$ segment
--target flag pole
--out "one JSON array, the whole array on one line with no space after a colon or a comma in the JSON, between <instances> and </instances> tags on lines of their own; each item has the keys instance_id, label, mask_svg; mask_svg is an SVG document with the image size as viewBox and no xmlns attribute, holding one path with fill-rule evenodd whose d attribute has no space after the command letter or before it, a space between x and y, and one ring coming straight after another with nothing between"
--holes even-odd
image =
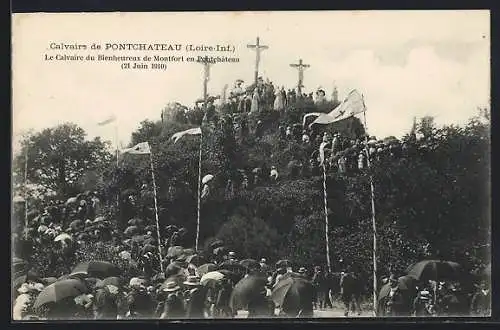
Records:
<instances>
[{"instance_id":1,"label":"flag pole","mask_svg":"<svg viewBox=\"0 0 500 330\"><path fill-rule=\"evenodd\" d=\"M324 162L322 166L323 170L323 180L324 200L325 222L325 234L326 254L328 271L331 272L331 265L329 247L329 225L328 210L327 197L327 193L326 178L327 180L326 172L326 168Z\"/></svg>"},{"instance_id":2,"label":"flag pole","mask_svg":"<svg viewBox=\"0 0 500 330\"><path fill-rule=\"evenodd\" d=\"M366 134L367 130L366 111L366 106L364 103L364 96L363 98L364 112L363 110L365 133L365 150L367 158L367 164L369 172L370 187L371 193L371 202L372 220L373 242L373 256L372 254L373 262L373 311L375 316L377 316L377 253L377 227L376 223L375 200L374 185L373 180L373 176L371 172L371 167L370 156L368 148L368 135Z\"/></svg>"},{"instance_id":3,"label":"flag pole","mask_svg":"<svg viewBox=\"0 0 500 330\"><path fill-rule=\"evenodd\" d=\"M150 161L152 177L153 186L154 198L155 211L156 225L158 240L158 249L160 264L160 268L162 273L164 272L163 263L162 251L161 244L161 239L160 232L158 211L157 200L157 191L154 172L153 160L152 156L152 152L150 151L149 156L150 154Z\"/></svg>"},{"instance_id":4,"label":"flag pole","mask_svg":"<svg viewBox=\"0 0 500 330\"><path fill-rule=\"evenodd\" d=\"M196 233L195 250L198 251L199 239L200 226L201 212L201 188L202 158L202 150L203 132L201 132L200 137L199 158L198 182L198 186L197 207L197 226Z\"/></svg>"},{"instance_id":5,"label":"flag pole","mask_svg":"<svg viewBox=\"0 0 500 330\"><path fill-rule=\"evenodd\" d=\"M28 236L28 230L27 232L28 225L28 201L27 184L27 180L28 162L28 158L29 140L28 140L25 148L26 148L25 152L24 181L24 195L25 205L24 209L25 233L25 237L27 240Z\"/></svg>"}]
</instances>

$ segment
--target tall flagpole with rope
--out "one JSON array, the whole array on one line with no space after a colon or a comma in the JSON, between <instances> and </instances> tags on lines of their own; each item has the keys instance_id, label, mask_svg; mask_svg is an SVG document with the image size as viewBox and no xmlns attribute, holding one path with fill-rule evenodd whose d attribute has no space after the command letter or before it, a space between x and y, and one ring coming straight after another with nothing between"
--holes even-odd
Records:
<instances>
[{"instance_id":1,"label":"tall flagpole with rope","mask_svg":"<svg viewBox=\"0 0 500 330\"><path fill-rule=\"evenodd\" d=\"M155 177L155 171L153 163L153 159L151 150L150 146L148 142L141 142L133 147L125 149L121 152L124 154L143 155L149 155L151 172L153 187L154 202L155 210L156 227L157 231L158 246L158 250L161 272L164 272L163 261L162 245L160 231L157 196L157 189Z\"/></svg>"},{"instance_id":2,"label":"tall flagpole with rope","mask_svg":"<svg viewBox=\"0 0 500 330\"><path fill-rule=\"evenodd\" d=\"M152 152L149 153L150 157L150 162L152 179L153 187L154 199L155 213L156 225L157 233L158 245L158 249L160 265L161 272L164 273L163 260L162 247L160 229L158 210L157 193L157 189L154 172L155 172L153 162Z\"/></svg>"},{"instance_id":3,"label":"tall flagpole with rope","mask_svg":"<svg viewBox=\"0 0 500 330\"><path fill-rule=\"evenodd\" d=\"M199 62L204 66L203 92L204 106L204 114L200 128L200 139L198 169L198 175L197 198L197 225L196 229L195 250L198 251L199 243L200 230L201 212L201 196L202 164L202 157L203 135L203 123L207 114L208 90L207 92L209 77L210 79L210 67L212 64L207 57Z\"/></svg>"},{"instance_id":4,"label":"tall flagpole with rope","mask_svg":"<svg viewBox=\"0 0 500 330\"><path fill-rule=\"evenodd\" d=\"M377 295L378 297L377 288L378 284L377 279L377 226L376 221L375 198L375 192L373 179L373 175L371 171L371 167L370 156L368 146L368 135L366 134L367 130L366 110L367 110L364 100L364 96L362 94L363 108L363 112L365 132L365 151L367 159L367 165L369 173L370 188L371 198L372 224L373 242L373 249L372 253L373 263L373 312L376 317L377 315Z\"/></svg>"},{"instance_id":5,"label":"tall flagpole with rope","mask_svg":"<svg viewBox=\"0 0 500 330\"><path fill-rule=\"evenodd\" d=\"M26 240L28 237L28 230L27 232L28 224L28 201L27 184L28 160L29 140L29 136L26 140L25 150L25 154L24 175L24 205L25 203L24 209L25 235Z\"/></svg>"},{"instance_id":6,"label":"tall flagpole with rope","mask_svg":"<svg viewBox=\"0 0 500 330\"><path fill-rule=\"evenodd\" d=\"M322 169L323 167L323 179L324 201L325 223L325 237L326 251L326 255L328 271L331 272L330 250L329 249L329 221L328 214L327 187L326 180L327 182L326 168L323 160Z\"/></svg>"},{"instance_id":7,"label":"tall flagpole with rope","mask_svg":"<svg viewBox=\"0 0 500 330\"><path fill-rule=\"evenodd\" d=\"M345 100L329 113L321 115L309 125L311 126L314 124L329 124L350 118L358 114L363 113L364 117L365 137L365 146L364 148L366 153L370 184L371 198L372 229L373 233L373 249L372 253L373 263L373 310L375 317L377 313L377 232L376 216L375 203L375 193L373 175L371 167L370 157L368 147L367 125L366 114L367 109L364 100L364 96L360 94L357 90L352 90L345 99ZM326 182L324 175L324 190L326 191ZM326 207L326 192L325 193L325 214L327 210Z\"/></svg>"}]
</instances>

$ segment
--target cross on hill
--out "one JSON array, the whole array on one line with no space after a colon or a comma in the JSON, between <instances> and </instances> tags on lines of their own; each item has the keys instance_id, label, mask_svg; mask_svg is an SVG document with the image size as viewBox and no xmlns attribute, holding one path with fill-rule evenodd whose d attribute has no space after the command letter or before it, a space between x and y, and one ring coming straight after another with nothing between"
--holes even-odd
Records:
<instances>
[{"instance_id":1,"label":"cross on hill","mask_svg":"<svg viewBox=\"0 0 500 330\"><path fill-rule=\"evenodd\" d=\"M299 59L299 63L297 64L290 64L291 67L299 69L298 70L298 94L302 96L302 92L301 88L305 86L303 86L304 70L305 68L309 68L311 66L308 64L303 64L303 60L301 59Z\"/></svg>"}]
</instances>

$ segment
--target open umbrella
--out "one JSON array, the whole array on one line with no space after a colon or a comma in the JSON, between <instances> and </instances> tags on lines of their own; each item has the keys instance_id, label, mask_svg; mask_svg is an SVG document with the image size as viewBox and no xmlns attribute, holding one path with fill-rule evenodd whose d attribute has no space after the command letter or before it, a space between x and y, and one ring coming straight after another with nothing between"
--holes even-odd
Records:
<instances>
[{"instance_id":1,"label":"open umbrella","mask_svg":"<svg viewBox=\"0 0 500 330\"><path fill-rule=\"evenodd\" d=\"M167 287L167 283L171 282L175 282L178 285L182 287L184 286L184 281L186 281L186 276L183 274L179 274L168 277L165 281L164 281L160 287L160 290L162 290Z\"/></svg>"},{"instance_id":2,"label":"open umbrella","mask_svg":"<svg viewBox=\"0 0 500 330\"><path fill-rule=\"evenodd\" d=\"M236 273L226 269L219 269L218 272L222 273L225 277L229 279L234 283L236 283L240 281L244 276L244 275L240 273Z\"/></svg>"},{"instance_id":3,"label":"open umbrella","mask_svg":"<svg viewBox=\"0 0 500 330\"><path fill-rule=\"evenodd\" d=\"M188 248L183 250L183 254L187 257L188 256L195 255L196 253L196 251L195 250L191 248Z\"/></svg>"},{"instance_id":4,"label":"open umbrella","mask_svg":"<svg viewBox=\"0 0 500 330\"><path fill-rule=\"evenodd\" d=\"M215 240L209 244L209 246L212 250L213 249L220 247L224 245L224 242L221 240L217 239Z\"/></svg>"},{"instance_id":5,"label":"open umbrella","mask_svg":"<svg viewBox=\"0 0 500 330\"><path fill-rule=\"evenodd\" d=\"M280 261L276 262L276 268L285 268L290 267L292 266L290 261L286 259L282 259L284 260L278 260Z\"/></svg>"},{"instance_id":6,"label":"open umbrella","mask_svg":"<svg viewBox=\"0 0 500 330\"><path fill-rule=\"evenodd\" d=\"M172 258L176 258L182 255L184 251L183 247L181 246L172 246L171 248L170 246L167 252L167 257Z\"/></svg>"},{"instance_id":7,"label":"open umbrella","mask_svg":"<svg viewBox=\"0 0 500 330\"><path fill-rule=\"evenodd\" d=\"M79 273L98 278L104 278L112 276L119 276L121 272L119 268L111 263L103 261L91 261L87 262L84 262L77 265L72 271L71 275Z\"/></svg>"},{"instance_id":8,"label":"open umbrella","mask_svg":"<svg viewBox=\"0 0 500 330\"><path fill-rule=\"evenodd\" d=\"M150 244L146 244L141 250L141 254L145 254L149 252L154 253L157 251L156 247Z\"/></svg>"},{"instance_id":9,"label":"open umbrella","mask_svg":"<svg viewBox=\"0 0 500 330\"><path fill-rule=\"evenodd\" d=\"M417 281L413 276L407 275L405 275L398 278L398 288L402 291L411 291L416 290L416 285ZM390 283L386 283L381 288L378 296L378 300L380 301L389 295L390 291L391 288Z\"/></svg>"},{"instance_id":10,"label":"open umbrella","mask_svg":"<svg viewBox=\"0 0 500 330\"><path fill-rule=\"evenodd\" d=\"M72 197L68 199L65 203L65 205L75 204L78 200L78 198L76 197Z\"/></svg>"},{"instance_id":11,"label":"open umbrella","mask_svg":"<svg viewBox=\"0 0 500 330\"><path fill-rule=\"evenodd\" d=\"M100 222L105 221L105 217L101 216L97 217L96 217L94 221L94 223L96 223Z\"/></svg>"},{"instance_id":12,"label":"open umbrella","mask_svg":"<svg viewBox=\"0 0 500 330\"><path fill-rule=\"evenodd\" d=\"M147 233L147 231L156 232L156 226L154 225L149 225L144 228L144 229Z\"/></svg>"},{"instance_id":13,"label":"open umbrella","mask_svg":"<svg viewBox=\"0 0 500 330\"><path fill-rule=\"evenodd\" d=\"M313 300L313 287L311 282L303 278L295 277L292 276L278 282L272 291L271 297L276 305L281 307L284 312L289 315L297 315L300 310L312 312L313 308L312 304Z\"/></svg>"},{"instance_id":14,"label":"open umbrella","mask_svg":"<svg viewBox=\"0 0 500 330\"><path fill-rule=\"evenodd\" d=\"M416 279L420 281L437 280L458 280L463 273L461 266L458 263L449 261L433 260L423 260L412 265L407 268L407 274L412 276Z\"/></svg>"},{"instance_id":15,"label":"open umbrella","mask_svg":"<svg viewBox=\"0 0 500 330\"><path fill-rule=\"evenodd\" d=\"M195 254L193 255L187 256L186 261L187 262L192 264L196 266L203 264L205 261L205 260L202 256Z\"/></svg>"},{"instance_id":16,"label":"open umbrella","mask_svg":"<svg viewBox=\"0 0 500 330\"><path fill-rule=\"evenodd\" d=\"M43 279L41 279L38 275L33 272L30 271L25 274L17 277L13 279L12 284L13 288L17 288L20 287L23 283L27 282L44 283Z\"/></svg>"},{"instance_id":17,"label":"open umbrella","mask_svg":"<svg viewBox=\"0 0 500 330\"><path fill-rule=\"evenodd\" d=\"M208 285L212 282L215 281L217 282L225 278L225 275L217 271L212 271L203 275L200 280L201 285L207 286Z\"/></svg>"},{"instance_id":18,"label":"open umbrella","mask_svg":"<svg viewBox=\"0 0 500 330\"><path fill-rule=\"evenodd\" d=\"M23 259L15 257L14 257L12 261L12 269L14 274L20 273L27 272L29 268L29 266L28 262Z\"/></svg>"},{"instance_id":19,"label":"open umbrella","mask_svg":"<svg viewBox=\"0 0 500 330\"><path fill-rule=\"evenodd\" d=\"M74 220L69 224L69 228L73 229L74 230L78 230L84 227L84 222L81 220Z\"/></svg>"},{"instance_id":20,"label":"open umbrella","mask_svg":"<svg viewBox=\"0 0 500 330\"><path fill-rule=\"evenodd\" d=\"M208 264L204 264L198 267L197 268L197 273L201 276L202 276L210 272L212 272L218 270L219 267L216 265L212 263L206 263Z\"/></svg>"},{"instance_id":21,"label":"open umbrella","mask_svg":"<svg viewBox=\"0 0 500 330\"><path fill-rule=\"evenodd\" d=\"M38 295L34 304L34 308L37 309L45 304L53 302L56 303L66 298L71 297L76 297L82 294L88 293L89 289L87 287L82 281L75 279L68 279L64 280L58 281L44 288L42 292Z\"/></svg>"},{"instance_id":22,"label":"open umbrella","mask_svg":"<svg viewBox=\"0 0 500 330\"><path fill-rule=\"evenodd\" d=\"M212 180L214 176L210 174L205 175L202 179L202 183L205 184Z\"/></svg>"},{"instance_id":23,"label":"open umbrella","mask_svg":"<svg viewBox=\"0 0 500 330\"><path fill-rule=\"evenodd\" d=\"M112 277L108 277L102 280L99 280L96 284L96 288L103 288L107 286L108 285L112 285L119 288L122 286L123 281L118 277L114 276Z\"/></svg>"},{"instance_id":24,"label":"open umbrella","mask_svg":"<svg viewBox=\"0 0 500 330\"><path fill-rule=\"evenodd\" d=\"M130 226L126 228L124 232L125 235L130 236L138 233L139 231L137 226Z\"/></svg>"},{"instance_id":25,"label":"open umbrella","mask_svg":"<svg viewBox=\"0 0 500 330\"><path fill-rule=\"evenodd\" d=\"M180 274L182 271L182 267L175 263L171 263L166 267L165 272L165 277L167 278L174 275Z\"/></svg>"},{"instance_id":26,"label":"open umbrella","mask_svg":"<svg viewBox=\"0 0 500 330\"><path fill-rule=\"evenodd\" d=\"M230 301L230 306L234 311L247 308L248 303L266 291L267 279L264 277L251 275L240 280L235 286L231 294Z\"/></svg>"},{"instance_id":27,"label":"open umbrella","mask_svg":"<svg viewBox=\"0 0 500 330\"><path fill-rule=\"evenodd\" d=\"M144 224L144 221L141 219L137 218L133 218L131 219L126 223L130 226L139 226Z\"/></svg>"},{"instance_id":28,"label":"open umbrella","mask_svg":"<svg viewBox=\"0 0 500 330\"><path fill-rule=\"evenodd\" d=\"M46 285L49 285L54 283L58 280L57 279L56 277L48 277L40 279L44 282L41 282Z\"/></svg>"},{"instance_id":29,"label":"open umbrella","mask_svg":"<svg viewBox=\"0 0 500 330\"><path fill-rule=\"evenodd\" d=\"M218 247L213 250L213 254L217 256L225 254L227 250L227 248L223 246L219 246L221 247Z\"/></svg>"},{"instance_id":30,"label":"open umbrella","mask_svg":"<svg viewBox=\"0 0 500 330\"><path fill-rule=\"evenodd\" d=\"M252 259L243 259L245 260L241 260L240 263L242 266L250 270L260 269L260 265L256 260Z\"/></svg>"},{"instance_id":31,"label":"open umbrella","mask_svg":"<svg viewBox=\"0 0 500 330\"><path fill-rule=\"evenodd\" d=\"M54 241L69 241L67 240L71 241L73 239L72 236L66 233L63 233L59 234L59 235L55 237Z\"/></svg>"}]
</instances>

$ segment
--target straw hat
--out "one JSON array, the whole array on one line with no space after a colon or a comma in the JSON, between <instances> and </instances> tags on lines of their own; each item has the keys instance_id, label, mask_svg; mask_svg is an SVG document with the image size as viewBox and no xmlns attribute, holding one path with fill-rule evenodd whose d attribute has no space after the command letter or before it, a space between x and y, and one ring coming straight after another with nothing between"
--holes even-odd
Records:
<instances>
[{"instance_id":1,"label":"straw hat","mask_svg":"<svg viewBox=\"0 0 500 330\"><path fill-rule=\"evenodd\" d=\"M302 267L300 267L298 271L300 273L305 273L306 272L306 268Z\"/></svg>"},{"instance_id":2,"label":"straw hat","mask_svg":"<svg viewBox=\"0 0 500 330\"><path fill-rule=\"evenodd\" d=\"M163 289L163 291L168 292L172 292L180 290L180 287L175 283L177 282L168 282Z\"/></svg>"},{"instance_id":3,"label":"straw hat","mask_svg":"<svg viewBox=\"0 0 500 330\"><path fill-rule=\"evenodd\" d=\"M260 262L262 263L266 263L266 259L265 258L261 258Z\"/></svg>"},{"instance_id":4,"label":"straw hat","mask_svg":"<svg viewBox=\"0 0 500 330\"><path fill-rule=\"evenodd\" d=\"M232 251L230 251L229 254L230 257L235 257L236 255L236 253Z\"/></svg>"}]
</instances>

